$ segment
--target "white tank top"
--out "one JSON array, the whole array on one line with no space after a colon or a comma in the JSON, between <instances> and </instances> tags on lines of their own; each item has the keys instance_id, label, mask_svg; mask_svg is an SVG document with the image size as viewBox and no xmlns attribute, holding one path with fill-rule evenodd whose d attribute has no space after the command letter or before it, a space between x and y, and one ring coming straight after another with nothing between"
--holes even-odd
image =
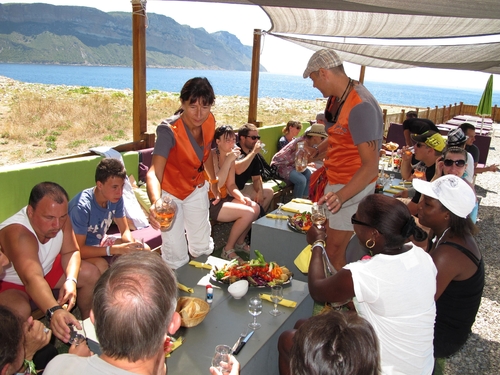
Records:
<instances>
[{"instance_id":1,"label":"white tank top","mask_svg":"<svg viewBox=\"0 0 500 375\"><path fill-rule=\"evenodd\" d=\"M0 224L0 230L12 224L19 224L24 226L34 235L38 242L39 246L38 256L42 267L44 276L51 270L55 259L61 250L63 239L63 231L61 230L57 233L56 237L51 239L45 244L40 243L36 234L29 221L27 214L26 207L24 207L18 212ZM4 281L20 285L23 284L11 262L5 269L4 275L0 275L0 278Z\"/></svg>"}]
</instances>

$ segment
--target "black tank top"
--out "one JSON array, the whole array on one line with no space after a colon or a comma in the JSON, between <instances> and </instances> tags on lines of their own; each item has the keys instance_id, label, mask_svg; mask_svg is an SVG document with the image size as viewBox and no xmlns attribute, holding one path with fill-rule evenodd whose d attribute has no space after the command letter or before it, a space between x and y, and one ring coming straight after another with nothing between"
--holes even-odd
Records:
<instances>
[{"instance_id":1,"label":"black tank top","mask_svg":"<svg viewBox=\"0 0 500 375\"><path fill-rule=\"evenodd\" d=\"M468 257L477 267L475 274L468 279L459 281L451 281L440 297L436 302L436 318L434 340L434 349L436 358L446 357L456 352L465 343L473 325L481 300L482 293L484 285L484 265L483 258L479 259L469 250L457 243L445 241L441 245L448 245L453 247Z\"/></svg>"}]
</instances>

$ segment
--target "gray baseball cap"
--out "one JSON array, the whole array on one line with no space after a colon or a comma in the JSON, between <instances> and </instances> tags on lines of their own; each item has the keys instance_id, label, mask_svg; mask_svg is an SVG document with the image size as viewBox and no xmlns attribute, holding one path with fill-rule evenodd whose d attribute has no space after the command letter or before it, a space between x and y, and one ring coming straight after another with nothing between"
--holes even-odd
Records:
<instances>
[{"instance_id":1,"label":"gray baseball cap","mask_svg":"<svg viewBox=\"0 0 500 375\"><path fill-rule=\"evenodd\" d=\"M305 70L303 74L303 78L308 78L312 72L318 71L320 68L327 69L339 66L343 64L343 62L339 55L332 49L321 49L323 50L316 51L311 57Z\"/></svg>"}]
</instances>

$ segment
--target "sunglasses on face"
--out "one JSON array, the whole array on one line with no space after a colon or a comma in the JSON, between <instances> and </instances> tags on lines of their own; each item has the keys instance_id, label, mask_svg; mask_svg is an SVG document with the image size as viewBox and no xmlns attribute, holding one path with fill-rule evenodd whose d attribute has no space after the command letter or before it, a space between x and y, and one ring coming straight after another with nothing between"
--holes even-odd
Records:
<instances>
[{"instance_id":1,"label":"sunglasses on face","mask_svg":"<svg viewBox=\"0 0 500 375\"><path fill-rule=\"evenodd\" d=\"M260 140L261 137L259 136L244 136L247 138L251 138L253 140Z\"/></svg>"},{"instance_id":2,"label":"sunglasses on face","mask_svg":"<svg viewBox=\"0 0 500 375\"><path fill-rule=\"evenodd\" d=\"M359 225L370 227L374 227L373 226L367 223L357 220L355 216L357 215L355 214L353 214L351 218L351 222L354 226L354 224Z\"/></svg>"},{"instance_id":3,"label":"sunglasses on face","mask_svg":"<svg viewBox=\"0 0 500 375\"><path fill-rule=\"evenodd\" d=\"M464 167L466 163L465 160L456 160L446 159L443 161L445 166L449 167L453 165L454 164L458 167Z\"/></svg>"}]
</instances>

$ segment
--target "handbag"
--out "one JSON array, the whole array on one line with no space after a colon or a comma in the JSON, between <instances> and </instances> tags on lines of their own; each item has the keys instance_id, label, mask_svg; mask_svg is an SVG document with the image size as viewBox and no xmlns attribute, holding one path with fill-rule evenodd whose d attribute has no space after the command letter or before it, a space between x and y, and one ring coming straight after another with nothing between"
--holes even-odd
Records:
<instances>
[{"instance_id":1,"label":"handbag","mask_svg":"<svg viewBox=\"0 0 500 375\"><path fill-rule=\"evenodd\" d=\"M323 166L313 172L310 178L309 198L312 202L316 202L324 195L324 191L327 184L328 180L325 167Z\"/></svg>"}]
</instances>

